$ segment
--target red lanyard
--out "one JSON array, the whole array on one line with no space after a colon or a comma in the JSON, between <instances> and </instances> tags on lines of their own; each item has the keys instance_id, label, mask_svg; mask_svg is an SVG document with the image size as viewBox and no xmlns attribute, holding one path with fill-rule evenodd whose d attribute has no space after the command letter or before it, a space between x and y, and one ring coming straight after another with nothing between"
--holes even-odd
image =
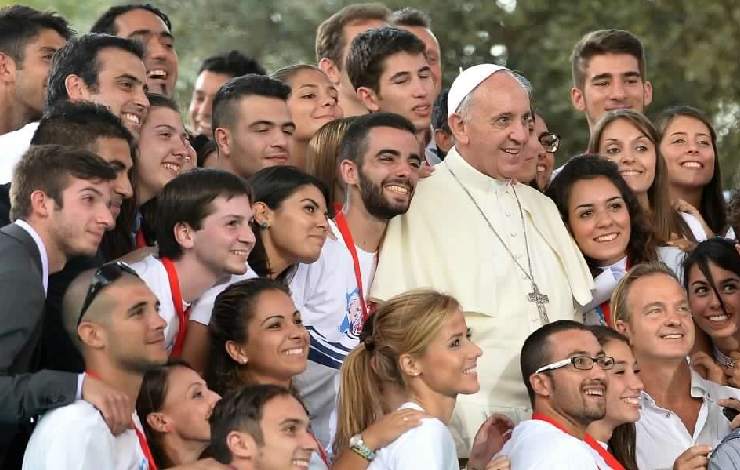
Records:
<instances>
[{"instance_id":1,"label":"red lanyard","mask_svg":"<svg viewBox=\"0 0 740 470\"><path fill-rule=\"evenodd\" d=\"M154 459L149 446L148 441L144 433L140 430L138 426L134 422L134 427L135 431L139 444L140 448L148 462L148 466L149 470L157 470L157 466ZM99 376L95 373L86 369L85 374L90 377L101 380Z\"/></svg>"},{"instance_id":2,"label":"red lanyard","mask_svg":"<svg viewBox=\"0 0 740 470\"><path fill-rule=\"evenodd\" d=\"M317 439L313 433L309 431L309 432L317 445L317 450L321 459L325 464L327 468L331 468L328 455L326 451L319 440Z\"/></svg>"},{"instance_id":3,"label":"red lanyard","mask_svg":"<svg viewBox=\"0 0 740 470\"><path fill-rule=\"evenodd\" d=\"M349 227L343 212L339 210L335 215L334 220L341 234L345 244L353 259L354 269L359 297L362 310L362 315L363 325L369 317L369 311L366 302L363 290L362 275L357 252Z\"/></svg>"},{"instance_id":4,"label":"red lanyard","mask_svg":"<svg viewBox=\"0 0 740 470\"><path fill-rule=\"evenodd\" d=\"M149 245L147 243L142 229L140 228L136 233L135 240L135 244L137 249L141 248L145 248Z\"/></svg>"},{"instance_id":5,"label":"red lanyard","mask_svg":"<svg viewBox=\"0 0 740 470\"><path fill-rule=\"evenodd\" d=\"M583 441L598 453L610 467L615 470L625 470L621 463L609 452L591 436L587 433L584 433ZM565 433L572 436L564 427L553 419L540 413L535 413L531 416L533 420L538 420L546 422Z\"/></svg>"},{"instance_id":6,"label":"red lanyard","mask_svg":"<svg viewBox=\"0 0 740 470\"><path fill-rule=\"evenodd\" d=\"M170 287L173 305L177 315L179 327L171 353L171 357L180 357L186 335L189 309L185 310L181 293L178 275L174 264L170 258L162 257L160 260L166 270Z\"/></svg>"}]
</instances>

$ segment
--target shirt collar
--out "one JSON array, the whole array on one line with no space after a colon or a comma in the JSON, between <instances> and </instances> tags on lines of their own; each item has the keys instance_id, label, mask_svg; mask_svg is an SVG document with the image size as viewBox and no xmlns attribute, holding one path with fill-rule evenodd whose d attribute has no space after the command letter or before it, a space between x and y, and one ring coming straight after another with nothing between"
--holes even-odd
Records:
<instances>
[{"instance_id":1,"label":"shirt collar","mask_svg":"<svg viewBox=\"0 0 740 470\"><path fill-rule=\"evenodd\" d=\"M48 288L49 266L48 254L44 243L37 231L32 226L22 219L18 219L14 222L29 234L36 244L40 254L42 269L42 280L45 293L47 292Z\"/></svg>"},{"instance_id":2,"label":"shirt collar","mask_svg":"<svg viewBox=\"0 0 740 470\"><path fill-rule=\"evenodd\" d=\"M711 388L708 382L692 369L691 370L691 380L690 393L693 398L700 398L704 401L713 401L714 399L711 395ZM642 407L648 406L654 408L658 408L654 400L644 389L641 393Z\"/></svg>"},{"instance_id":3,"label":"shirt collar","mask_svg":"<svg viewBox=\"0 0 740 470\"><path fill-rule=\"evenodd\" d=\"M455 174L460 180L465 185L480 191L487 192L503 190L515 183L511 180L505 179L496 179L482 173L467 162L459 153L454 146L448 153L444 162Z\"/></svg>"}]
</instances>

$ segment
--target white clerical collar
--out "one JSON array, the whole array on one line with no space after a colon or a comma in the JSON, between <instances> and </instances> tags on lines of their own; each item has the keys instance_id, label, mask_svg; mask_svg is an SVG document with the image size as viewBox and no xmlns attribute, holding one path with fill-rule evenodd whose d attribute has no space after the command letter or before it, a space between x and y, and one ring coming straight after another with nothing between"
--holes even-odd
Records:
<instances>
[{"instance_id":1,"label":"white clerical collar","mask_svg":"<svg viewBox=\"0 0 740 470\"><path fill-rule=\"evenodd\" d=\"M454 146L448 153L443 163L448 165L456 175L458 175L467 187L485 192L500 192L511 186L516 184L513 180L507 179L496 179L482 173L467 162L460 154Z\"/></svg>"},{"instance_id":2,"label":"white clerical collar","mask_svg":"<svg viewBox=\"0 0 740 470\"><path fill-rule=\"evenodd\" d=\"M40 254L42 269L42 280L45 293L47 292L48 288L49 266L48 254L44 243L37 231L32 226L22 219L17 219L14 223L23 229L29 234L36 244Z\"/></svg>"}]
</instances>

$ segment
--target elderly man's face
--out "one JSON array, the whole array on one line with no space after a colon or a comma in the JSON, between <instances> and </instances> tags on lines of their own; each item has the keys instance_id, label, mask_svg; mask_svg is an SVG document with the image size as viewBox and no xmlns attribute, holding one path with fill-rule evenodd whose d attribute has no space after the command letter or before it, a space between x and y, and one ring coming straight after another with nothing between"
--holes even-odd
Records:
<instances>
[{"instance_id":1,"label":"elderly man's face","mask_svg":"<svg viewBox=\"0 0 740 470\"><path fill-rule=\"evenodd\" d=\"M502 71L494 74L481 83L468 98L472 100L464 111L461 119L454 115L450 122L455 138L456 146L465 160L479 171L493 178L502 179L514 178L521 173L526 151L525 147L534 126L529 99L526 91L522 86L510 73Z\"/></svg>"}]
</instances>

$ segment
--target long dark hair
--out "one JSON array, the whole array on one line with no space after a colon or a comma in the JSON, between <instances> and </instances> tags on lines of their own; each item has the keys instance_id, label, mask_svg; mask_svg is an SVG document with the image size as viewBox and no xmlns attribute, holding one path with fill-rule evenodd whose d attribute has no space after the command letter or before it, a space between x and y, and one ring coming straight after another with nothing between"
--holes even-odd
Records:
<instances>
[{"instance_id":1,"label":"long dark hair","mask_svg":"<svg viewBox=\"0 0 740 470\"><path fill-rule=\"evenodd\" d=\"M702 189L701 200L698 209L707 224L715 234L721 235L727 227L727 219L725 203L722 187L722 183L716 133L708 117L701 110L688 106L673 106L662 111L657 120L657 127L661 135L661 142L670 123L677 117L683 116L697 120L704 124L709 129L714 155L714 172L711 179Z\"/></svg>"},{"instance_id":2,"label":"long dark hair","mask_svg":"<svg viewBox=\"0 0 740 470\"><path fill-rule=\"evenodd\" d=\"M624 423L614 428L608 443L609 450L619 462L623 465L626 470L638 470L636 459L636 430L635 423ZM625 336L612 328L600 325L589 326L589 328L596 337L600 345L604 346L608 343L614 341L619 341L629 346L629 339Z\"/></svg>"},{"instance_id":3,"label":"long dark hair","mask_svg":"<svg viewBox=\"0 0 740 470\"><path fill-rule=\"evenodd\" d=\"M227 342L233 342L239 344L246 344L249 335L248 330L249 323L256 313L256 305L261 294L267 291L281 291L290 297L290 292L287 286L279 281L263 277L240 281L229 286L217 296L213 307L211 319L209 325L210 347L210 353L205 372L205 379L209 388L222 396L231 390L246 384L242 378L241 371L249 366L237 363L229 354L226 349Z\"/></svg>"},{"instance_id":4,"label":"long dark hair","mask_svg":"<svg viewBox=\"0 0 740 470\"><path fill-rule=\"evenodd\" d=\"M262 169L253 175L248 181L252 191L253 203L261 202L274 211L279 209L283 202L301 188L307 186L315 186L324 196L330 218L333 218L332 204L328 194L328 190L323 182L297 168L290 166L275 166ZM260 276L272 277L284 281L294 269L290 267L279 273L272 272L262 237L265 229L255 224L253 228L256 240L255 245L248 257L248 265Z\"/></svg>"},{"instance_id":5,"label":"long dark hair","mask_svg":"<svg viewBox=\"0 0 740 470\"><path fill-rule=\"evenodd\" d=\"M655 238L647 223L644 213L636 197L619 173L617 165L594 154L584 154L571 158L550 184L546 193L555 203L565 224L569 227L568 208L572 188L578 181L595 179L602 177L608 179L619 191L627 207L630 217L630 240L626 248L626 252L631 264L638 264L643 262L656 260ZM597 262L584 254L587 263L593 274L597 274L600 270Z\"/></svg>"},{"instance_id":6,"label":"long dark hair","mask_svg":"<svg viewBox=\"0 0 740 470\"><path fill-rule=\"evenodd\" d=\"M673 207L670 200L667 167L659 148L660 136L657 130L650 120L640 112L628 109L619 109L606 112L596 125L589 141L588 153L601 154L600 143L602 134L609 124L621 119L625 120L642 132L653 144L655 148L655 174L653 183L647 192L651 213L650 215L654 233L658 242L663 243L669 242L674 234L678 234L690 241L696 242L693 232L678 212Z\"/></svg>"},{"instance_id":7,"label":"long dark hair","mask_svg":"<svg viewBox=\"0 0 740 470\"><path fill-rule=\"evenodd\" d=\"M148 415L162 410L167 393L167 381L171 372L178 367L194 370L188 363L180 359L170 359L167 364L148 370L144 375L136 404L136 410L155 462L161 468L168 468L176 464L166 454L162 441L162 435L150 426L147 419Z\"/></svg>"},{"instance_id":8,"label":"long dark hair","mask_svg":"<svg viewBox=\"0 0 740 470\"><path fill-rule=\"evenodd\" d=\"M735 241L717 237L700 242L694 249L684 260L684 286L688 292L689 280L689 274L692 267L697 266L705 277L720 303L722 310L726 312L725 306L709 267L710 263L714 264L723 269L734 273L740 277L740 256L735 247Z\"/></svg>"}]
</instances>

